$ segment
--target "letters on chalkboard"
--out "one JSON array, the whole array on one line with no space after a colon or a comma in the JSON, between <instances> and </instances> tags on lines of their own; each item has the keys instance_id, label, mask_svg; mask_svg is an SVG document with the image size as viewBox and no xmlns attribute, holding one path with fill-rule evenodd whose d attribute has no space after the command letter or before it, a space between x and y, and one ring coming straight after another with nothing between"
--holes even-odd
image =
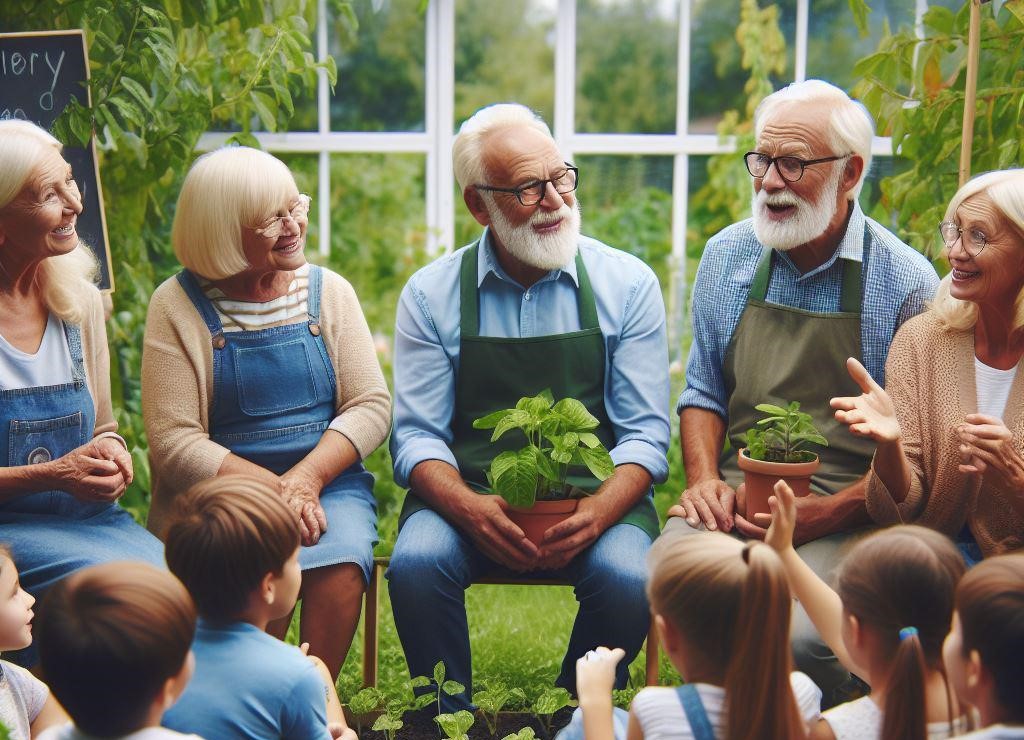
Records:
<instances>
[{"instance_id":1,"label":"letters on chalkboard","mask_svg":"<svg viewBox=\"0 0 1024 740\"><path fill-rule=\"evenodd\" d=\"M49 130L73 97L88 108L88 60L84 34L81 30L68 31L36 32L8 34L0 33L0 120L13 118L31 121ZM65 146L63 156L70 164L83 196L83 212L78 218L76 228L82 241L95 253L100 263L100 288L113 290L113 276L94 140L88 146L84 148Z\"/></svg>"}]
</instances>

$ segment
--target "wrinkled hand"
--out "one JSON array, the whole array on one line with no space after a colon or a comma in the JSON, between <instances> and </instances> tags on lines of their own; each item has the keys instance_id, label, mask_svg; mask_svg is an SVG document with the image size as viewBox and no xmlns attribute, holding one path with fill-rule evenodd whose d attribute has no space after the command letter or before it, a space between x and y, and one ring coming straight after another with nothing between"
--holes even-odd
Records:
<instances>
[{"instance_id":1,"label":"wrinkled hand","mask_svg":"<svg viewBox=\"0 0 1024 740\"><path fill-rule=\"evenodd\" d=\"M302 544L306 546L316 545L328 525L325 513L320 503L321 484L316 479L293 469L280 477L281 491L284 501L299 517L299 525Z\"/></svg>"},{"instance_id":2,"label":"wrinkled hand","mask_svg":"<svg viewBox=\"0 0 1024 740\"><path fill-rule=\"evenodd\" d=\"M576 670L577 692L581 708L596 701L610 702L612 690L614 686L616 666L625 655L624 650L620 648L610 649L606 647L598 647L594 650L589 651L576 662Z\"/></svg>"},{"instance_id":3,"label":"wrinkled hand","mask_svg":"<svg viewBox=\"0 0 1024 740\"><path fill-rule=\"evenodd\" d=\"M769 497L768 501L771 513L771 523L766 532L765 542L777 552L782 552L793 547L794 543L793 539L796 525L796 497L793 491L785 481L780 479L774 486L774 496Z\"/></svg>"},{"instance_id":4,"label":"wrinkled hand","mask_svg":"<svg viewBox=\"0 0 1024 740\"><path fill-rule=\"evenodd\" d=\"M549 528L544 534L541 545L539 567L548 570L555 570L565 566L584 549L594 543L609 526L605 510L605 499L599 496L592 496L579 499L576 511L570 516Z\"/></svg>"},{"instance_id":5,"label":"wrinkled hand","mask_svg":"<svg viewBox=\"0 0 1024 740\"><path fill-rule=\"evenodd\" d=\"M856 436L869 438L877 442L895 442L901 438L901 429L892 400L883 388L877 384L860 362L854 358L848 358L847 368L850 375L863 392L860 396L848 397L835 397L830 400L830 406L836 410L834 415L837 420L849 426L850 432Z\"/></svg>"},{"instance_id":6,"label":"wrinkled hand","mask_svg":"<svg viewBox=\"0 0 1024 740\"><path fill-rule=\"evenodd\" d=\"M700 482L689 487L682 492L679 503L669 509L666 515L683 517L690 526L697 527L702 523L709 530L731 531L734 525L734 517L736 509L736 491L723 481L717 478Z\"/></svg>"},{"instance_id":7,"label":"wrinkled hand","mask_svg":"<svg viewBox=\"0 0 1024 740\"><path fill-rule=\"evenodd\" d=\"M539 551L535 545L527 539L522 530L507 517L508 504L498 495L480 495L475 493L464 498L458 512L459 526L466 535L470 537L480 550L492 560L515 572L522 572L536 568Z\"/></svg>"},{"instance_id":8,"label":"wrinkled hand","mask_svg":"<svg viewBox=\"0 0 1024 740\"><path fill-rule=\"evenodd\" d=\"M112 437L102 437L90 441L55 460L41 464L48 466L48 478L54 488L65 491L84 502L113 502L119 498L133 479L133 470L131 457L120 442Z\"/></svg>"},{"instance_id":9,"label":"wrinkled hand","mask_svg":"<svg viewBox=\"0 0 1024 740\"><path fill-rule=\"evenodd\" d=\"M960 444L959 450L961 458L959 471L970 474L985 474L989 470L1002 479L1006 486L1018 490L1024 488L1024 459L1014 442L1012 434L1003 421L996 417L979 414L966 415L966 423L956 428Z\"/></svg>"}]
</instances>

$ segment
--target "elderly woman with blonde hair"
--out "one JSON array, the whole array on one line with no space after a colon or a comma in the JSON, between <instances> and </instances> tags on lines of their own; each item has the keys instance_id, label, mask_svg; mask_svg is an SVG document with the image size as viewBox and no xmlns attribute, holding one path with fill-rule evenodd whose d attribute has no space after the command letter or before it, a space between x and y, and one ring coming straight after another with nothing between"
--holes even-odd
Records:
<instances>
[{"instance_id":1,"label":"elderly woman with blonde hair","mask_svg":"<svg viewBox=\"0 0 1024 740\"><path fill-rule=\"evenodd\" d=\"M264 480L277 490L295 513L303 544L300 555L303 577L300 639L338 675L358 622L362 594L369 577L376 538L376 512L372 477L360 462L386 439L390 420L390 397L355 290L340 275L306 262L304 255L310 199L299 192L289 168L269 154L246 147L227 147L199 157L184 180L172 230L173 249L185 269L156 289L149 307L142 367L143 414L150 443L153 490L149 528L162 538L176 497L198 481L238 472ZM283 637L288 620L280 620L269 631Z\"/></svg>"},{"instance_id":2,"label":"elderly woman with blonde hair","mask_svg":"<svg viewBox=\"0 0 1024 740\"><path fill-rule=\"evenodd\" d=\"M849 371L864 392L858 397L833 398L836 418L849 425L851 433L877 441L867 493L867 510L878 523L914 522L934 528L957 539L969 564L983 557L1024 547L1024 373L1020 368L1024 351L1024 168L984 173L965 184L954 196L939 229L952 270L941 282L931 309L905 324L894 339L886 365L886 389L880 388L854 359L848 360Z\"/></svg>"},{"instance_id":3,"label":"elderly woman with blonde hair","mask_svg":"<svg viewBox=\"0 0 1024 740\"><path fill-rule=\"evenodd\" d=\"M75 226L82 209L81 196L59 141L33 123L0 120L0 451L0 538L10 546L24 588L36 597L62 577L82 567L111 560L140 559L163 567L162 545L116 503L133 477L132 459L117 432L110 397L109 360L101 295L92 281L97 267L90 251L80 243ZM19 660L32 663L35 654L26 652Z\"/></svg>"}]
</instances>

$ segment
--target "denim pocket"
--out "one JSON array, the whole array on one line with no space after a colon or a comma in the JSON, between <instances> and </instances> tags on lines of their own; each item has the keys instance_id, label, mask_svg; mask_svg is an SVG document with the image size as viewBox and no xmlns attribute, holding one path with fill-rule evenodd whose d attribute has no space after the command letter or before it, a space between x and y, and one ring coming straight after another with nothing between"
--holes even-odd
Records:
<instances>
[{"instance_id":1,"label":"denim pocket","mask_svg":"<svg viewBox=\"0 0 1024 740\"><path fill-rule=\"evenodd\" d=\"M62 456L85 443L82 427L83 415L80 411L69 415L50 419L38 420L12 420L9 424L9 446L8 467L44 463Z\"/></svg>"},{"instance_id":2,"label":"denim pocket","mask_svg":"<svg viewBox=\"0 0 1024 740\"><path fill-rule=\"evenodd\" d=\"M254 347L236 347L233 351L240 410L251 416L266 416L311 407L317 403L318 397L307 343L300 339Z\"/></svg>"}]
</instances>

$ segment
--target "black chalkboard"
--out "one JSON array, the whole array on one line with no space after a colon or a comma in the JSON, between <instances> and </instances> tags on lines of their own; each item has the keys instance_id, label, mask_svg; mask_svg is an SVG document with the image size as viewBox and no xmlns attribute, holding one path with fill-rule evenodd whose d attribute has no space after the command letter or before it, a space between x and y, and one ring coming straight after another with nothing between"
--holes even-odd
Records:
<instances>
[{"instance_id":1,"label":"black chalkboard","mask_svg":"<svg viewBox=\"0 0 1024 740\"><path fill-rule=\"evenodd\" d=\"M0 34L0 119L18 118L31 121L49 130L56 119L73 97L88 108L88 60L84 34L81 30L65 31ZM94 140L86 148L65 146L62 154L72 167L74 176L83 193L83 211L77 221L76 229L82 241L94 251L101 265L100 288L113 290L113 275Z\"/></svg>"}]
</instances>

